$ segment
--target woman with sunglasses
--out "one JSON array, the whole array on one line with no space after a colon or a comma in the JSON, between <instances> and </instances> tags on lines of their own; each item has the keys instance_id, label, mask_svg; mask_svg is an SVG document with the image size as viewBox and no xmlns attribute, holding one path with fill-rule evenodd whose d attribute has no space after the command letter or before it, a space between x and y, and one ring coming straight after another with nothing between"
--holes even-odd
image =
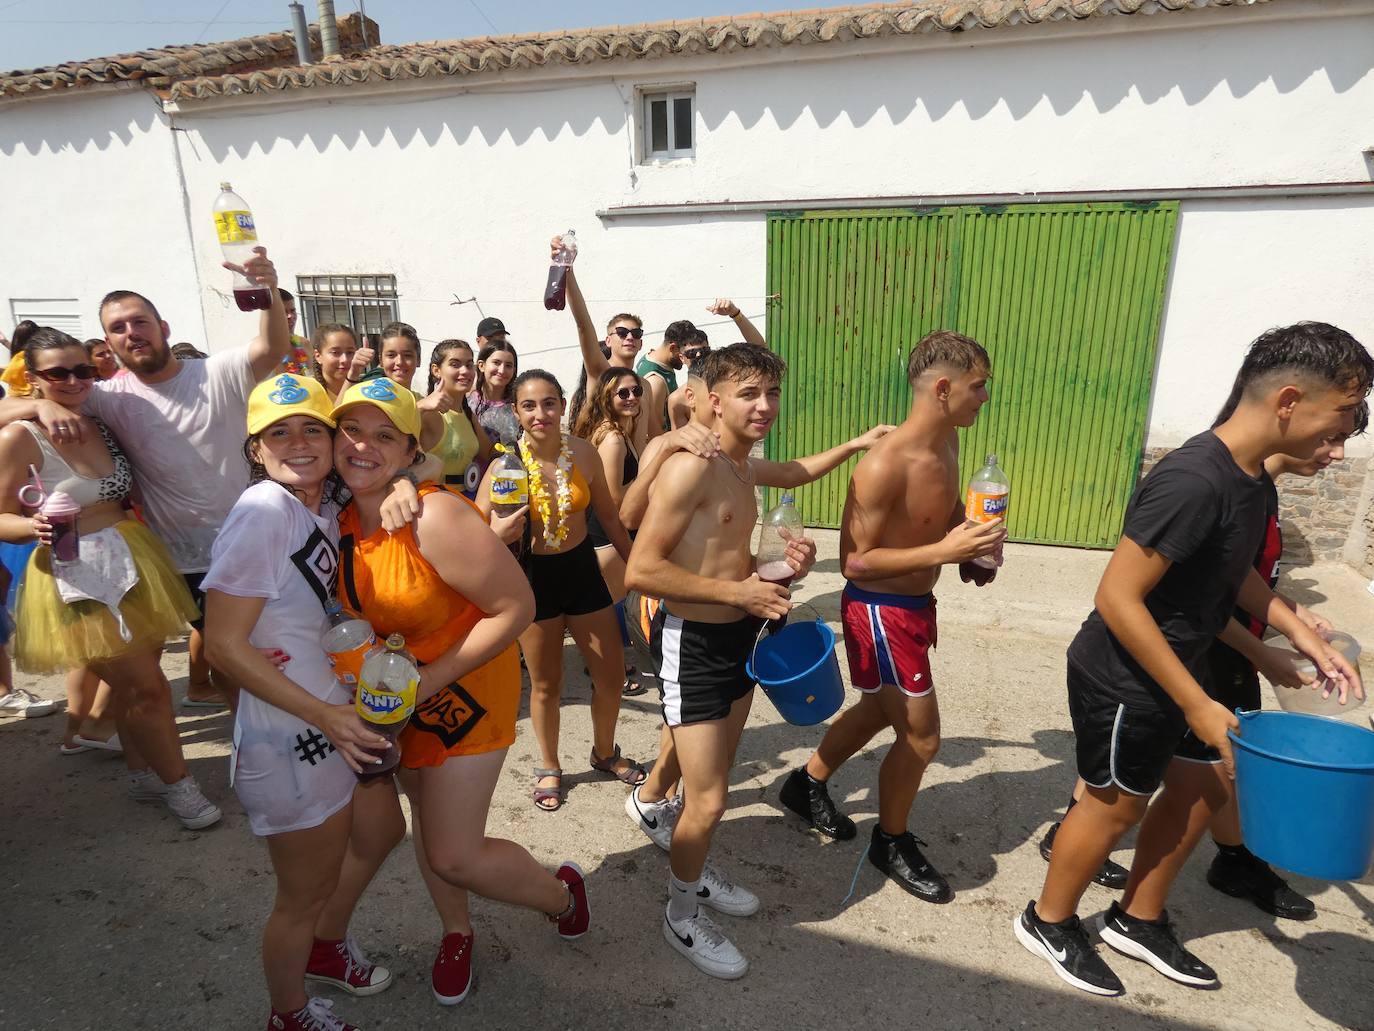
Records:
<instances>
[{"instance_id":1,"label":"woman with sunglasses","mask_svg":"<svg viewBox=\"0 0 1374 1031\"><path fill-rule=\"evenodd\" d=\"M125 504L134 483L128 461L106 426L92 417L82 417L87 432L55 442L37 422L18 421L0 430L0 540L15 543L39 542L30 558L18 594L14 658L21 669L36 673L56 673L87 666L111 686L125 739L151 768L162 788L151 796L164 802L188 829L202 829L220 820L220 810L206 799L187 769L173 715L170 690L158 664L162 646L185 632L187 622L199 615L183 580L158 537L129 514ZM35 396L79 413L98 375L82 343L51 327L38 327L25 341L23 352L27 381ZM60 493L77 504L78 558L56 562L53 549L54 525L42 514L43 496ZM25 517L22 507L38 511Z\"/></svg>"},{"instance_id":2,"label":"woman with sunglasses","mask_svg":"<svg viewBox=\"0 0 1374 1031\"><path fill-rule=\"evenodd\" d=\"M542 765L535 768L534 805L551 812L563 805L562 766L559 749L560 704L563 681L562 649L565 631L569 631L582 654L593 682L592 715L593 741L590 763L593 769L632 785L644 780L644 768L622 756L614 738L624 679L624 652L612 602L588 535L588 511L593 509L622 561L628 557L630 542L619 519L598 454L591 444L562 431L565 399L558 380L545 370L530 370L517 378L513 387L523 434L518 450L529 476L529 510L531 549L526 565L535 600L534 621L519 637L531 683L531 722L540 748ZM490 470L478 492L479 506L489 510Z\"/></svg>"},{"instance_id":3,"label":"woman with sunglasses","mask_svg":"<svg viewBox=\"0 0 1374 1031\"><path fill-rule=\"evenodd\" d=\"M602 373L594 386L590 402L582 409L572 434L590 442L597 450L609 491L618 509L626 490L638 474L638 450L634 442L634 427L641 414L645 393L644 384L636 373L613 367ZM616 608L618 622L622 624L622 644L628 643L623 624L623 609L625 564L606 534L594 510L588 510L588 536L595 549L598 563ZM633 681L634 669L627 665L622 691L627 697L640 694L645 690Z\"/></svg>"},{"instance_id":4,"label":"woman with sunglasses","mask_svg":"<svg viewBox=\"0 0 1374 1031\"><path fill-rule=\"evenodd\" d=\"M445 429L443 438L429 451L443 463L443 484L470 498L474 497L482 472L492 455L492 443L477 417L466 403L475 386L476 372L473 349L466 341L450 338L437 344L430 356L428 384L429 395L442 397L446 405L442 413Z\"/></svg>"},{"instance_id":5,"label":"woman with sunglasses","mask_svg":"<svg viewBox=\"0 0 1374 1031\"><path fill-rule=\"evenodd\" d=\"M501 442L512 446L520 434L520 424L514 410L513 382L518 372L518 356L509 342L504 339L490 342L481 348L477 356L475 388L467 397L467 403L493 443Z\"/></svg>"}]
</instances>

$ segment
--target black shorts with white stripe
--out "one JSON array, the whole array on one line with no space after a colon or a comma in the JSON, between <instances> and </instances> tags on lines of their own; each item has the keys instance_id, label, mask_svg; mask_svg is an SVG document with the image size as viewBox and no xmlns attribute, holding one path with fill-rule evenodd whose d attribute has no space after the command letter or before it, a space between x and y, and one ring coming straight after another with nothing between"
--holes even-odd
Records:
<instances>
[{"instance_id":1,"label":"black shorts with white stripe","mask_svg":"<svg viewBox=\"0 0 1374 1031\"><path fill-rule=\"evenodd\" d=\"M1078 775L1089 785L1099 788L1114 786L1134 795L1151 795L1158 788L1188 729L1181 710L1175 704L1169 709L1123 704L1108 693L1090 676L1071 662L1068 666L1067 680L1069 708L1075 734Z\"/></svg>"},{"instance_id":2,"label":"black shorts with white stripe","mask_svg":"<svg viewBox=\"0 0 1374 1031\"><path fill-rule=\"evenodd\" d=\"M660 606L651 626L650 651L659 675L664 722L670 727L724 719L735 702L749 694L755 685L745 670L763 621L751 616L723 624L687 621L669 613L666 606Z\"/></svg>"}]
</instances>

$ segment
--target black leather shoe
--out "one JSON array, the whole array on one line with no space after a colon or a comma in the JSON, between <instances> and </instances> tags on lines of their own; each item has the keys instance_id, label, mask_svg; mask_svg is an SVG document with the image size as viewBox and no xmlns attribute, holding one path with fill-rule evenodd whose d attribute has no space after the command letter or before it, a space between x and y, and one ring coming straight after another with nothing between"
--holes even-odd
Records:
<instances>
[{"instance_id":1,"label":"black leather shoe","mask_svg":"<svg viewBox=\"0 0 1374 1031\"><path fill-rule=\"evenodd\" d=\"M1110 889L1119 890L1125 887L1128 877L1128 872L1125 868L1108 858L1093 878L1093 882ZM1049 829L1039 845L1040 854L1046 862L1050 861L1055 836L1060 825L1057 821Z\"/></svg>"},{"instance_id":2,"label":"black leather shoe","mask_svg":"<svg viewBox=\"0 0 1374 1031\"><path fill-rule=\"evenodd\" d=\"M875 825L868 853L870 862L906 891L922 900L939 904L948 903L953 899L954 893L947 881L925 858L918 846L923 843L908 831L892 839L883 834L880 828Z\"/></svg>"},{"instance_id":3,"label":"black leather shoe","mask_svg":"<svg viewBox=\"0 0 1374 1031\"><path fill-rule=\"evenodd\" d=\"M815 782L805 774L804 770L798 769L793 771L786 779L780 791L780 800L784 806L821 833L836 840L850 840L856 836L856 827L852 820L838 810L829 795L825 784Z\"/></svg>"},{"instance_id":4,"label":"black leather shoe","mask_svg":"<svg viewBox=\"0 0 1374 1031\"><path fill-rule=\"evenodd\" d=\"M1266 863L1243 848L1238 852L1218 851L1206 874L1207 882L1215 889L1236 898L1249 899L1261 910L1279 918L1298 920L1310 920L1316 917L1314 902L1296 891Z\"/></svg>"}]
</instances>

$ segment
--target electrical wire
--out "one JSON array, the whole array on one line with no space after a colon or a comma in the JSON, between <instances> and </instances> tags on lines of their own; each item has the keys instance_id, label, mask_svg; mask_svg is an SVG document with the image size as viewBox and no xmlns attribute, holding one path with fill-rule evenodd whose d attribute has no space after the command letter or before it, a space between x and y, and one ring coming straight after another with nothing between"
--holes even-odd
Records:
<instances>
[{"instance_id":1,"label":"electrical wire","mask_svg":"<svg viewBox=\"0 0 1374 1031\"><path fill-rule=\"evenodd\" d=\"M497 27L487 15L483 9L477 4L476 0L469 0L469 3L472 7L482 18L488 25L495 34L500 35L500 31Z\"/></svg>"},{"instance_id":2,"label":"electrical wire","mask_svg":"<svg viewBox=\"0 0 1374 1031\"><path fill-rule=\"evenodd\" d=\"M195 41L197 45L201 43L205 35L222 14L229 4L230 0L223 0L219 8L209 21L205 23Z\"/></svg>"}]
</instances>

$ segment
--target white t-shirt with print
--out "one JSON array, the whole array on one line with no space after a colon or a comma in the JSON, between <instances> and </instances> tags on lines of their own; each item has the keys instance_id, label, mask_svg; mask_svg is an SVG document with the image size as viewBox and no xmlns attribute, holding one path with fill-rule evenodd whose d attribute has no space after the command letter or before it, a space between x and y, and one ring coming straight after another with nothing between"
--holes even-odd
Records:
<instances>
[{"instance_id":1,"label":"white t-shirt with print","mask_svg":"<svg viewBox=\"0 0 1374 1031\"><path fill-rule=\"evenodd\" d=\"M249 469L243 455L248 397L256 383L246 347L211 355L208 359L181 361L177 375L166 382L148 383L131 374L95 384L85 409L109 425L129 459L142 493L145 518L166 544L180 572L201 573L208 567L214 537L248 482Z\"/></svg>"},{"instance_id":2,"label":"white t-shirt with print","mask_svg":"<svg viewBox=\"0 0 1374 1031\"><path fill-rule=\"evenodd\" d=\"M321 642L327 626L325 610L334 593L338 571L337 509L326 504L316 516L280 484L266 480L248 488L231 510L213 547L212 563L201 586L231 595L265 599L265 606L248 640L256 648L279 648L291 657L282 673L312 695L331 704L347 704L350 693L336 680ZM235 723L231 778L256 835L268 835L317 826L349 802L357 779L319 729L243 690L240 694Z\"/></svg>"}]
</instances>

